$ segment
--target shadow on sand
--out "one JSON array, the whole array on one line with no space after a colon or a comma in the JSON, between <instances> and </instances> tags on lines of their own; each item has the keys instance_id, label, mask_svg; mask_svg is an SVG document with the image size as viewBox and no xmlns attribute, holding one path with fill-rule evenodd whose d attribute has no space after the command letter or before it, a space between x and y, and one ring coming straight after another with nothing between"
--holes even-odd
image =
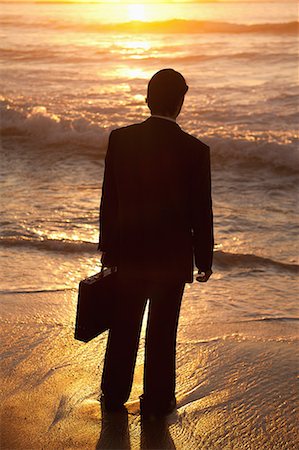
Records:
<instances>
[{"instance_id":1,"label":"shadow on sand","mask_svg":"<svg viewBox=\"0 0 299 450\"><path fill-rule=\"evenodd\" d=\"M128 413L125 407L124 409L116 413L107 413L102 408L102 426L100 436L95 450L106 450L110 449L119 450L131 450L128 420ZM140 449L143 450L161 449L177 450L168 429L169 425L164 417L159 419L151 420L141 420Z\"/></svg>"}]
</instances>

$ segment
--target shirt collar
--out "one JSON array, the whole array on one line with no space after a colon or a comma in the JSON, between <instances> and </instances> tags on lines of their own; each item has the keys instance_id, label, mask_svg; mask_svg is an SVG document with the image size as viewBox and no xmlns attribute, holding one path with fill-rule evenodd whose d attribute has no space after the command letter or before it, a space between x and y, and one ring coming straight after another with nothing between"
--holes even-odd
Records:
<instances>
[{"instance_id":1,"label":"shirt collar","mask_svg":"<svg viewBox=\"0 0 299 450\"><path fill-rule=\"evenodd\" d=\"M176 123L176 120L170 117L166 116L152 114L151 117L154 118L164 119L172 122Z\"/></svg>"}]
</instances>

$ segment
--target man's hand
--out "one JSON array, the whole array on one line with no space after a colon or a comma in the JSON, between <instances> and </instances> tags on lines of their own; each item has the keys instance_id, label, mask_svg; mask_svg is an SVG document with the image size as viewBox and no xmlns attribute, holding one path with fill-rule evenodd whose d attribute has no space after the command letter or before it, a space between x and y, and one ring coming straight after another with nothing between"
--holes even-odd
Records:
<instances>
[{"instance_id":1,"label":"man's hand","mask_svg":"<svg viewBox=\"0 0 299 450\"><path fill-rule=\"evenodd\" d=\"M213 273L212 270L208 270L205 272L198 271L198 276L196 278L197 281L200 282L207 282L212 274Z\"/></svg>"}]
</instances>

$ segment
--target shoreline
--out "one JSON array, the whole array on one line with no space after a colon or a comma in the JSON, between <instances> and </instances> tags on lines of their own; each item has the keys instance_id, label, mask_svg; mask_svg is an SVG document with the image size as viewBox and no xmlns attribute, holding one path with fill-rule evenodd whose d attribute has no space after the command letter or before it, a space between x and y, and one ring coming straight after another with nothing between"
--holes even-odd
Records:
<instances>
[{"instance_id":1,"label":"shoreline","mask_svg":"<svg viewBox=\"0 0 299 450\"><path fill-rule=\"evenodd\" d=\"M206 449L295 449L299 442L298 432L296 428L296 372L298 368L298 326L297 322L259 322L212 324L199 323L196 336L188 335L188 321L185 317L192 289L185 294L178 337L177 354L177 390L178 408L177 413L155 424L141 424L139 415L131 414L114 417L103 417L98 399L100 380L107 336L107 332L87 344L79 343L73 339L74 314L76 305L76 290L49 294L21 294L1 297L3 357L1 449L82 449L126 448L131 449L170 448L179 450ZM142 391L142 369L144 337L142 337L138 354L131 401L137 400Z\"/></svg>"}]
</instances>

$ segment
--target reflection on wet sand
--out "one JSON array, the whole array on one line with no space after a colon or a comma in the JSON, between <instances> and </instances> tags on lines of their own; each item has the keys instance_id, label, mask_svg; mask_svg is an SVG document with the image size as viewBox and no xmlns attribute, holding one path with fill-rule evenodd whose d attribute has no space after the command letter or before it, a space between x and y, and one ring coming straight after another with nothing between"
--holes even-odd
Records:
<instances>
[{"instance_id":1,"label":"reflection on wet sand","mask_svg":"<svg viewBox=\"0 0 299 450\"><path fill-rule=\"evenodd\" d=\"M130 450L131 448L128 417L128 412L125 407L120 411L112 413L106 412L103 406L101 409L102 415L100 436L96 446L96 450L104 450L113 449L117 450L124 449ZM169 431L169 421L164 417L159 418L153 418L146 420L140 420L141 433L140 434L140 450L164 449L175 450L176 447Z\"/></svg>"},{"instance_id":2,"label":"reflection on wet sand","mask_svg":"<svg viewBox=\"0 0 299 450\"><path fill-rule=\"evenodd\" d=\"M141 450L160 449L176 449L174 442L170 434L168 421L164 418L153 420L147 420L141 421L141 427L140 446Z\"/></svg>"},{"instance_id":3,"label":"reflection on wet sand","mask_svg":"<svg viewBox=\"0 0 299 450\"><path fill-rule=\"evenodd\" d=\"M98 442L96 446L96 450L113 449L131 449L130 442L129 430L128 425L128 413L125 407L121 410L114 413L110 413L106 412L102 405L101 411L102 409L101 431L100 436Z\"/></svg>"}]
</instances>

